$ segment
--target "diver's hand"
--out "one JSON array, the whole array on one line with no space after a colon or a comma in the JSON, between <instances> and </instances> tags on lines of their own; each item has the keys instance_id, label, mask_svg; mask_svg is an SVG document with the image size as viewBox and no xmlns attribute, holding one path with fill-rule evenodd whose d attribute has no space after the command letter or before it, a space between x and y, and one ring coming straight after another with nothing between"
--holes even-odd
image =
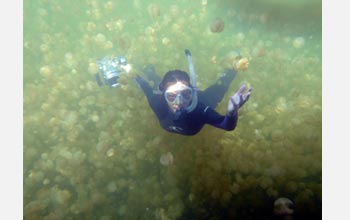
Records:
<instances>
[{"instance_id":1,"label":"diver's hand","mask_svg":"<svg viewBox=\"0 0 350 220\"><path fill-rule=\"evenodd\" d=\"M253 88L250 88L246 91L245 91L247 87L245 86L247 85L242 85L236 93L232 96L230 98L228 105L227 111L227 115L232 116L236 114L237 114L238 109L249 99L252 89Z\"/></svg>"}]
</instances>

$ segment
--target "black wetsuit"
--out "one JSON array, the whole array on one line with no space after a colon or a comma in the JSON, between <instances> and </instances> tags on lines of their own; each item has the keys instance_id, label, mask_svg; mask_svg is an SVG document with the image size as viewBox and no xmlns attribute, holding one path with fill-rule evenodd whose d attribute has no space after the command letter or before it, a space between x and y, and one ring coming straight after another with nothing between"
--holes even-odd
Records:
<instances>
[{"instance_id":1,"label":"black wetsuit","mask_svg":"<svg viewBox=\"0 0 350 220\"><path fill-rule=\"evenodd\" d=\"M148 82L139 76L135 80L146 96L150 106L156 115L162 127L167 131L185 135L194 135L200 131L205 124L209 124L216 127L229 131L233 130L236 126L238 117L236 113L234 116L221 115L214 110L218 104L222 99L227 91L229 86L236 74L236 71L232 70L225 70L224 75L213 85L207 88L206 90L197 92L198 96L198 103L195 109L188 113L184 112L179 115L173 113L169 108L163 93L155 93L153 88L149 84ZM145 72L149 79L155 81L155 86L161 79L153 72L147 71L149 72Z\"/></svg>"}]
</instances>

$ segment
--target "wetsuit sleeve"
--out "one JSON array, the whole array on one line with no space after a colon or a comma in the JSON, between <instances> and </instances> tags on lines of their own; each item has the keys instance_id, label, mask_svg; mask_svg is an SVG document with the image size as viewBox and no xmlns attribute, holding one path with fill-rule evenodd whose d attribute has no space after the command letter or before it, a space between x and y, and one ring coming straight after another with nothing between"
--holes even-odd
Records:
<instances>
[{"instance_id":1,"label":"wetsuit sleeve","mask_svg":"<svg viewBox=\"0 0 350 220\"><path fill-rule=\"evenodd\" d=\"M198 92L198 100L206 105L210 106L211 108L215 109L220 102L221 102L224 96L228 90L231 83L237 74L237 72L233 69L226 69L223 74L215 84L210 86L206 90Z\"/></svg>"},{"instance_id":2,"label":"wetsuit sleeve","mask_svg":"<svg viewBox=\"0 0 350 220\"><path fill-rule=\"evenodd\" d=\"M162 96L158 94L154 94L153 89L149 84L149 83L139 76L137 76L135 80L135 81L140 89L141 89L146 96L149 104L152 109L157 116L158 117L160 117L161 113L160 96Z\"/></svg>"},{"instance_id":3,"label":"wetsuit sleeve","mask_svg":"<svg viewBox=\"0 0 350 220\"><path fill-rule=\"evenodd\" d=\"M237 124L238 116L238 114L236 114L232 116L226 116L228 115L223 116L218 113L210 107L208 105L204 110L204 114L206 122L206 123L216 127L219 128L229 131L234 130Z\"/></svg>"}]
</instances>

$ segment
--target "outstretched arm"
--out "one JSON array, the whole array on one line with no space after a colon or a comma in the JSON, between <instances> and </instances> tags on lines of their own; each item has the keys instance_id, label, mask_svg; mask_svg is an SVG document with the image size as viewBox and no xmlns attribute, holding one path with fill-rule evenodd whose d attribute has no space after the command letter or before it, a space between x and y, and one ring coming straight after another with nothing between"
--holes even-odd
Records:
<instances>
[{"instance_id":1,"label":"outstretched arm","mask_svg":"<svg viewBox=\"0 0 350 220\"><path fill-rule=\"evenodd\" d=\"M234 130L237 124L238 117L237 113L236 115L221 115L213 109L211 107L207 106L207 107L204 111L206 122L207 123L215 127L223 129L229 131Z\"/></svg>"},{"instance_id":2,"label":"outstretched arm","mask_svg":"<svg viewBox=\"0 0 350 220\"><path fill-rule=\"evenodd\" d=\"M135 79L135 81L138 86L143 92L146 96L149 104L152 109L157 116L159 118L162 110L162 106L160 102L161 98L160 100L161 95L159 94L155 94L152 87L150 86L148 82L141 77L137 75Z\"/></svg>"},{"instance_id":3,"label":"outstretched arm","mask_svg":"<svg viewBox=\"0 0 350 220\"><path fill-rule=\"evenodd\" d=\"M211 124L214 126L225 130L230 131L234 130L237 125L238 118L238 114L232 116L226 115L225 115L223 120L219 123L215 124Z\"/></svg>"},{"instance_id":4,"label":"outstretched arm","mask_svg":"<svg viewBox=\"0 0 350 220\"><path fill-rule=\"evenodd\" d=\"M249 88L246 92L244 92L246 89L246 85L242 85L238 91L232 96L230 98L228 105L227 112L225 117L220 124L214 125L221 128L222 128L226 130L232 130L236 127L238 118L238 109L249 99L252 89L253 88ZM247 58L241 58L235 63L233 67L235 71L241 70L245 70L248 68L249 62Z\"/></svg>"},{"instance_id":5,"label":"outstretched arm","mask_svg":"<svg viewBox=\"0 0 350 220\"><path fill-rule=\"evenodd\" d=\"M148 99L151 98L153 94L153 90L151 86L150 86L148 82L138 75L136 75L135 79L134 79L139 88L141 89Z\"/></svg>"},{"instance_id":6,"label":"outstretched arm","mask_svg":"<svg viewBox=\"0 0 350 220\"><path fill-rule=\"evenodd\" d=\"M232 96L230 98L228 106L226 115L222 116L216 112L216 111L209 107L207 107L204 111L206 115L207 123L219 128L230 131L235 129L238 119L238 109L249 99L250 95L252 89L250 87L245 93L246 87L247 86L243 85L242 85L238 91Z\"/></svg>"}]
</instances>

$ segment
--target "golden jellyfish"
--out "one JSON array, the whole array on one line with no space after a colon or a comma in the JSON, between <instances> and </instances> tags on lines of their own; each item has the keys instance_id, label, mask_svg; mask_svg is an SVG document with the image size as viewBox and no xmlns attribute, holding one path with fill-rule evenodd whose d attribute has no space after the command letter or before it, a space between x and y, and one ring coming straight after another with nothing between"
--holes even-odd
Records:
<instances>
[{"instance_id":1,"label":"golden jellyfish","mask_svg":"<svg viewBox=\"0 0 350 220\"><path fill-rule=\"evenodd\" d=\"M299 48L297 49L304 47L305 43L305 39L302 37L298 37L293 40L293 44L294 48Z\"/></svg>"},{"instance_id":2,"label":"golden jellyfish","mask_svg":"<svg viewBox=\"0 0 350 220\"><path fill-rule=\"evenodd\" d=\"M219 33L223 31L224 29L224 25L225 27L224 21L220 18L215 18L210 25L210 28L211 32L215 33Z\"/></svg>"},{"instance_id":3,"label":"golden jellyfish","mask_svg":"<svg viewBox=\"0 0 350 220\"><path fill-rule=\"evenodd\" d=\"M170 8L170 12L171 16L175 17L178 16L179 10L178 6L175 5L171 5Z\"/></svg>"},{"instance_id":4,"label":"golden jellyfish","mask_svg":"<svg viewBox=\"0 0 350 220\"><path fill-rule=\"evenodd\" d=\"M168 44L169 46L170 40L170 39L166 37L162 38L162 41L163 45L167 46Z\"/></svg>"},{"instance_id":5,"label":"golden jellyfish","mask_svg":"<svg viewBox=\"0 0 350 220\"><path fill-rule=\"evenodd\" d=\"M278 216L282 216L286 217L287 216L292 216L294 212L294 205L292 201L291 200L287 198L281 197L282 198L278 198L274 203L274 208L273 210L275 215Z\"/></svg>"},{"instance_id":6,"label":"golden jellyfish","mask_svg":"<svg viewBox=\"0 0 350 220\"><path fill-rule=\"evenodd\" d=\"M46 65L40 68L40 73L43 77L47 78L52 76L52 68L50 66Z\"/></svg>"},{"instance_id":7,"label":"golden jellyfish","mask_svg":"<svg viewBox=\"0 0 350 220\"><path fill-rule=\"evenodd\" d=\"M247 69L249 65L249 61L248 58L245 57L240 59L235 63L234 64L235 69L241 71L241 70L245 70Z\"/></svg>"},{"instance_id":8,"label":"golden jellyfish","mask_svg":"<svg viewBox=\"0 0 350 220\"><path fill-rule=\"evenodd\" d=\"M241 56L239 51L234 50L232 51L231 51L227 54L226 55L223 60L224 65L228 68L234 68L236 63L243 57Z\"/></svg>"},{"instance_id":9,"label":"golden jellyfish","mask_svg":"<svg viewBox=\"0 0 350 220\"><path fill-rule=\"evenodd\" d=\"M158 5L156 4L150 4L148 7L148 12L150 16L154 19L158 18L160 15L160 9Z\"/></svg>"},{"instance_id":10,"label":"golden jellyfish","mask_svg":"<svg viewBox=\"0 0 350 220\"><path fill-rule=\"evenodd\" d=\"M169 165L173 164L174 160L174 158L171 152L167 152L167 153L161 155L160 159L160 163L165 166L169 166Z\"/></svg>"}]
</instances>

